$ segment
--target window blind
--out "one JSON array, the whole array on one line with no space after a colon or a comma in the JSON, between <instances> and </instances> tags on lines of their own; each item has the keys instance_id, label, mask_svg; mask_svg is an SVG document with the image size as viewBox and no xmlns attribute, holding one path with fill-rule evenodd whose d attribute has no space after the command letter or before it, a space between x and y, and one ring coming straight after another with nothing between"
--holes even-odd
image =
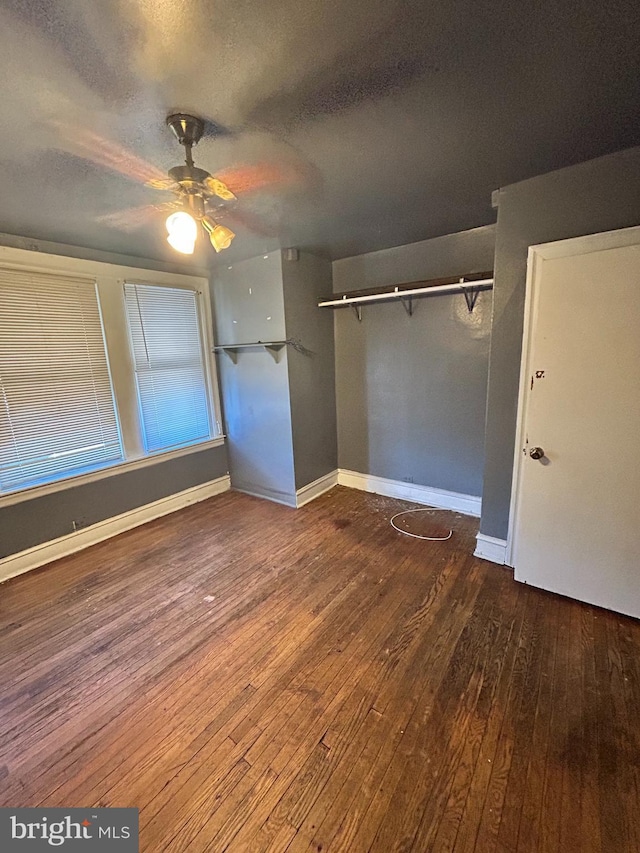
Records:
<instances>
[{"instance_id":1,"label":"window blind","mask_svg":"<svg viewBox=\"0 0 640 853\"><path fill-rule=\"evenodd\" d=\"M122 459L122 449L108 365L95 281L67 276L0 268L0 490L6 491L47 482L107 465Z\"/></svg>"},{"instance_id":2,"label":"window blind","mask_svg":"<svg viewBox=\"0 0 640 853\"><path fill-rule=\"evenodd\" d=\"M206 439L211 435L208 401L208 392L198 311L197 294L192 290L151 285L126 283L124 287L126 307L145 445L146 451L153 451Z\"/></svg>"}]
</instances>

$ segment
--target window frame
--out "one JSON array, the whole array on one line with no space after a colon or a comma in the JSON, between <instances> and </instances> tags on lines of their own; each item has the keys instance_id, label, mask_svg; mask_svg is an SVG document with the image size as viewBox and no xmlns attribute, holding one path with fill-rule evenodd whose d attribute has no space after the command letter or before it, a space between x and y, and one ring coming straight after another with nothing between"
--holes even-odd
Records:
<instances>
[{"instance_id":1,"label":"window frame","mask_svg":"<svg viewBox=\"0 0 640 853\"><path fill-rule=\"evenodd\" d=\"M104 261L97 261L0 246L0 265L6 268L61 275L87 276L95 280L114 397L117 420L122 440L124 460L87 472L0 494L0 507L92 482L224 444L218 379L213 348L214 344L212 316L208 277L170 272ZM196 292L210 420L213 433L210 438L167 449L147 453L144 447L125 306L124 283L183 288Z\"/></svg>"},{"instance_id":2,"label":"window frame","mask_svg":"<svg viewBox=\"0 0 640 853\"><path fill-rule=\"evenodd\" d=\"M160 448L153 450L146 449L142 408L142 397L135 363L134 346L126 302L126 285L134 286L163 287L173 290L188 290L196 295L195 304L197 321L199 332L199 346L203 369L206 394L206 406L208 423L212 432L218 432L219 417L212 405L213 401L211 392L212 382L209 360L207 356L205 340L205 332L203 320L203 306L199 291L189 288L180 288L173 284L166 283L161 285L154 282L135 280L128 278L122 284L122 302L127 332L127 339L129 344L130 366L136 391L137 410L138 414L139 439L144 449L144 455L148 456L198 444L211 439L198 439L187 441L165 448ZM211 351L214 346L211 342Z\"/></svg>"}]
</instances>

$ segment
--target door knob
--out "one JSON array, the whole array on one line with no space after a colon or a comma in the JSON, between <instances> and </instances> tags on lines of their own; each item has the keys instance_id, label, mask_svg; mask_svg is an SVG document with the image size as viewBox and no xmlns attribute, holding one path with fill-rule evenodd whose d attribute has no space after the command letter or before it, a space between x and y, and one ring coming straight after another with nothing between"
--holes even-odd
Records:
<instances>
[{"instance_id":1,"label":"door knob","mask_svg":"<svg viewBox=\"0 0 640 853\"><path fill-rule=\"evenodd\" d=\"M532 447L529 452L530 457L535 460L541 460L545 455L544 450L540 447Z\"/></svg>"}]
</instances>

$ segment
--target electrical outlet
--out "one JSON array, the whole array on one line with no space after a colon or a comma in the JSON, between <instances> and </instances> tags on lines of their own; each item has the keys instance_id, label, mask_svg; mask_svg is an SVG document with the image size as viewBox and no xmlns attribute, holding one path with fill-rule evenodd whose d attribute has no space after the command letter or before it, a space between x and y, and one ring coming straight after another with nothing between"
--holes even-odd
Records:
<instances>
[{"instance_id":1,"label":"electrical outlet","mask_svg":"<svg viewBox=\"0 0 640 853\"><path fill-rule=\"evenodd\" d=\"M72 528L74 532L79 530L87 526L87 522L85 518L80 518L72 521Z\"/></svg>"},{"instance_id":2,"label":"electrical outlet","mask_svg":"<svg viewBox=\"0 0 640 853\"><path fill-rule=\"evenodd\" d=\"M412 483L414 482L414 478L411 476L407 476L403 477L403 479L404 482Z\"/></svg>"}]
</instances>

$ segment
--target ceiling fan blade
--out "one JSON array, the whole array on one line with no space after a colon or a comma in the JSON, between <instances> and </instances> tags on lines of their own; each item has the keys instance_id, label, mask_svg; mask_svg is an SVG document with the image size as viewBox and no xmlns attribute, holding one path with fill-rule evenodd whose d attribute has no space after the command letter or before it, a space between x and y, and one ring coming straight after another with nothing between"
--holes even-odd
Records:
<instances>
[{"instance_id":1,"label":"ceiling fan blade","mask_svg":"<svg viewBox=\"0 0 640 853\"><path fill-rule=\"evenodd\" d=\"M236 199L235 195L223 181L214 177L209 177L204 180L206 185L209 190L224 201L232 201Z\"/></svg>"},{"instance_id":2,"label":"ceiling fan blade","mask_svg":"<svg viewBox=\"0 0 640 853\"><path fill-rule=\"evenodd\" d=\"M148 184L155 181L163 182L167 180L166 174L159 169L120 145L87 128L71 127L61 121L51 121L56 130L60 141L60 148L85 160L107 168L134 181Z\"/></svg>"},{"instance_id":3,"label":"ceiling fan blade","mask_svg":"<svg viewBox=\"0 0 640 853\"><path fill-rule=\"evenodd\" d=\"M303 177L299 169L294 164L279 164L267 162L262 162L254 164L233 167L218 173L216 178L223 182L236 195L264 190L275 189L294 186L302 182Z\"/></svg>"},{"instance_id":4,"label":"ceiling fan blade","mask_svg":"<svg viewBox=\"0 0 640 853\"><path fill-rule=\"evenodd\" d=\"M162 213L166 213L179 207L178 203L170 202L159 203L130 208L103 215L97 217L97 221L108 227L123 231L132 231L144 225L157 215Z\"/></svg>"},{"instance_id":5,"label":"ceiling fan blade","mask_svg":"<svg viewBox=\"0 0 640 853\"><path fill-rule=\"evenodd\" d=\"M171 178L165 177L166 178L154 179L145 182L145 185L153 189L176 192L180 192L180 187L178 183Z\"/></svg>"}]
</instances>

